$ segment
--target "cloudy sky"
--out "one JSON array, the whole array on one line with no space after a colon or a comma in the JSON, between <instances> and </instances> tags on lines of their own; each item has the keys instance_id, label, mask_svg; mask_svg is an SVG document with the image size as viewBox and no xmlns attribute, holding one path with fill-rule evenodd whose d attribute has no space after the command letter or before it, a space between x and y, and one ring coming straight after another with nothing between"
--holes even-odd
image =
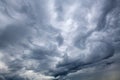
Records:
<instances>
[{"instance_id":1,"label":"cloudy sky","mask_svg":"<svg viewBox=\"0 0 120 80\"><path fill-rule=\"evenodd\" d=\"M0 0L0 80L120 80L120 40L120 0Z\"/></svg>"}]
</instances>

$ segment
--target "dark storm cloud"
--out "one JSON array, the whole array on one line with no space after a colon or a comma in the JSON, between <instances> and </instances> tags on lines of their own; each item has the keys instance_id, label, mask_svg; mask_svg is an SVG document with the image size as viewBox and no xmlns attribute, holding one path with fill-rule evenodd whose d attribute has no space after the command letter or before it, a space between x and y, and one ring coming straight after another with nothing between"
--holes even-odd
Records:
<instances>
[{"instance_id":1,"label":"dark storm cloud","mask_svg":"<svg viewBox=\"0 0 120 80\"><path fill-rule=\"evenodd\" d=\"M5 0L0 0L0 58L0 79L3 80L53 80L51 79L66 80L68 79L73 80L92 80L96 79L100 74L102 78L99 78L104 80L103 77L110 77L113 73L119 74L119 72L114 69L118 69L119 65L120 48L119 44L120 38L119 39L120 31L120 26L119 28L120 20L120 13L119 8L120 0L109 0L111 1L104 0L98 1L100 0L95 0L91 1L87 0L65 0L67 1L61 0L34 0L36 1L28 0L20 0L22 1L13 0L9 1ZM113 77L108 79L111 80L114 76L114 80L120 77L113 75ZM102 75L105 69L107 73L111 73L107 75ZM107 79L109 78L104 78Z\"/></svg>"}]
</instances>

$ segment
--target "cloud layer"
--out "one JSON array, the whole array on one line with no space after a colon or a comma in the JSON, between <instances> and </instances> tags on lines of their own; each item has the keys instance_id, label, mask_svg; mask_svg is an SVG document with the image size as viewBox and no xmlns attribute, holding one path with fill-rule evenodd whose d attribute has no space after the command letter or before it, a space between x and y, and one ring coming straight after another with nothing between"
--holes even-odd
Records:
<instances>
[{"instance_id":1,"label":"cloud layer","mask_svg":"<svg viewBox=\"0 0 120 80\"><path fill-rule=\"evenodd\" d=\"M120 79L119 75L119 71L120 43L120 4L120 0L91 0L93 1L87 0L30 0L9 0L11 1L5 0L0 0L0 80L81 80L93 80L97 78L101 80L107 80L105 79L114 80L112 79L118 80ZM105 73L107 74L102 74Z\"/></svg>"}]
</instances>

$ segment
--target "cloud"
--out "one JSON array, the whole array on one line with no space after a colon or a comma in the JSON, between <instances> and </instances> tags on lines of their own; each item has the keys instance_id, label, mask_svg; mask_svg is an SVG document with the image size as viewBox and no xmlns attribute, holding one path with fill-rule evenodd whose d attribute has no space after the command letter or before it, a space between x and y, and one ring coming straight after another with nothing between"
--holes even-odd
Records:
<instances>
[{"instance_id":1,"label":"cloud","mask_svg":"<svg viewBox=\"0 0 120 80\"><path fill-rule=\"evenodd\" d=\"M35 80L51 80L55 78L50 76L45 76L39 73L37 73L31 70L27 70L29 71L22 72L20 75L24 77L29 79L30 80L34 79ZM23 75L23 73L24 73L24 74Z\"/></svg>"},{"instance_id":2,"label":"cloud","mask_svg":"<svg viewBox=\"0 0 120 80\"><path fill-rule=\"evenodd\" d=\"M0 0L0 58L0 79L5 80L27 80L25 79L32 80L30 79L37 80L51 80L57 78L61 80L68 79L80 80L79 79L85 80L96 79L100 74L102 79L102 77L106 77L107 80L108 77L113 75L113 77L108 79L117 79L118 76L114 76L114 72L119 75L119 71L116 73L115 69L119 69L115 67L112 71L111 67L115 66L119 67L119 57L120 49L119 51L120 45L119 47L120 42L119 33L120 35L119 22L120 19L119 14L119 0L110 0L109 2L106 0L95 0L91 1L87 0L65 0L67 1L61 0L34 0L36 1L28 0L20 0L22 1L13 0L9 1L5 0ZM105 71L100 71L105 69L108 75L101 75ZM111 74L108 74L110 70Z\"/></svg>"}]
</instances>

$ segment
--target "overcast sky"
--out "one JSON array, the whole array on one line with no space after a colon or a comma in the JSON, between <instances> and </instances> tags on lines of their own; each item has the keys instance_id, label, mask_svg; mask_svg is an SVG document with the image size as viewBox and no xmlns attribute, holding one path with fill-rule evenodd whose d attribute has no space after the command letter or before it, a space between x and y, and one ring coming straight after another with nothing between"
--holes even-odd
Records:
<instances>
[{"instance_id":1,"label":"overcast sky","mask_svg":"<svg viewBox=\"0 0 120 80\"><path fill-rule=\"evenodd\" d=\"M120 0L0 0L0 80L120 80L120 49Z\"/></svg>"}]
</instances>

